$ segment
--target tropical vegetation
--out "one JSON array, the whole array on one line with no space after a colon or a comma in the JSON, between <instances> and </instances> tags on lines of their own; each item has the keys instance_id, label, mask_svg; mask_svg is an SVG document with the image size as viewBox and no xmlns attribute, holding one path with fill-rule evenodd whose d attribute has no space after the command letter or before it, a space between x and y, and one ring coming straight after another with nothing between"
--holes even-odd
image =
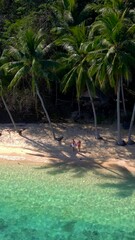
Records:
<instances>
[{"instance_id":1,"label":"tropical vegetation","mask_svg":"<svg viewBox=\"0 0 135 240\"><path fill-rule=\"evenodd\" d=\"M26 89L33 94L35 118L42 122L43 111L50 125L54 139L56 139L55 132L53 128L52 121L64 121L71 116L66 113L78 110L78 105L80 118L86 110L83 105L89 106L89 117L94 120L95 132L95 138L101 139L98 130L98 123L106 119L117 119L117 144L122 146L126 144L121 135L121 125L126 120L131 121L128 125L128 144L135 143L131 138L135 112L134 102L135 90L135 84L133 80L133 75L135 67L135 6L134 2L118 0L87 0L83 1L79 0L33 1L24 1L20 0L10 1L0 0L1 13L0 24L1 33L0 42L0 51L1 55L0 60L1 99L16 129L12 114L13 111L9 112L8 103L10 104L9 95L12 98L15 92L21 92L24 96ZM84 92L88 92L88 98L83 99ZM106 109L113 109L106 117ZM18 113L18 106L16 102L14 109ZM58 101L64 102L63 109ZM64 101L68 101L67 110ZM96 101L97 97L99 100L98 105ZM106 98L106 103L102 105ZM84 100L86 104L82 104Z\"/></svg>"}]
</instances>

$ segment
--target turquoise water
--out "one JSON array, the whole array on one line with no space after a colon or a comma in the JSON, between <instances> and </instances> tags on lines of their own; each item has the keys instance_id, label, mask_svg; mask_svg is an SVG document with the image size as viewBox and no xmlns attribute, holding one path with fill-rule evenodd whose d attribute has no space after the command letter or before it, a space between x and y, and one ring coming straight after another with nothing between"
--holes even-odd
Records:
<instances>
[{"instance_id":1,"label":"turquoise water","mask_svg":"<svg viewBox=\"0 0 135 240\"><path fill-rule=\"evenodd\" d=\"M124 240L135 239L135 181L133 175L126 177L124 174L122 178L116 174L110 173L105 174L102 170L98 172L96 170L82 171L79 168L69 169L63 167L58 169L54 168L39 167L34 165L12 164L7 165L3 163L0 166L0 240L102 240Z\"/></svg>"}]
</instances>

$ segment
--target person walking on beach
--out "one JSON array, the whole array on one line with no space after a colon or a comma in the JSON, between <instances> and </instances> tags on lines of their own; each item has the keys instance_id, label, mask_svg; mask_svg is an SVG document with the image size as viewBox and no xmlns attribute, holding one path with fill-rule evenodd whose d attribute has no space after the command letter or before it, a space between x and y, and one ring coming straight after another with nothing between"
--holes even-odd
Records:
<instances>
[{"instance_id":1,"label":"person walking on beach","mask_svg":"<svg viewBox=\"0 0 135 240\"><path fill-rule=\"evenodd\" d=\"M75 150L77 145L74 139L73 138L71 145L71 146L73 150L74 152Z\"/></svg>"},{"instance_id":2,"label":"person walking on beach","mask_svg":"<svg viewBox=\"0 0 135 240\"><path fill-rule=\"evenodd\" d=\"M79 152L81 151L81 143L80 139L77 143L77 147Z\"/></svg>"}]
</instances>

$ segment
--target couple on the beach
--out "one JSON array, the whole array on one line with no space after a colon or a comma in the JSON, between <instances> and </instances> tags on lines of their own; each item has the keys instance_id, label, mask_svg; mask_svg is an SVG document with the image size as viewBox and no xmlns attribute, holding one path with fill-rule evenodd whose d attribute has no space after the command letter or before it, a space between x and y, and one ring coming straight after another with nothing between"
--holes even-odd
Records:
<instances>
[{"instance_id":1,"label":"couple on the beach","mask_svg":"<svg viewBox=\"0 0 135 240\"><path fill-rule=\"evenodd\" d=\"M80 153L81 147L81 143L80 139L77 143L73 138L71 145L71 146L74 152L76 148L77 148Z\"/></svg>"}]
</instances>

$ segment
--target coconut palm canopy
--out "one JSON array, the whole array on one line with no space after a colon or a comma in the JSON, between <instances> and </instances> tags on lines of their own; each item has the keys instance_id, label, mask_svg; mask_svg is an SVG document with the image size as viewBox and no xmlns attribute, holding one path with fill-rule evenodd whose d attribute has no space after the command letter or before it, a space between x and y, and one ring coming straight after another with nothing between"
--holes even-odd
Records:
<instances>
[{"instance_id":1,"label":"coconut palm canopy","mask_svg":"<svg viewBox=\"0 0 135 240\"><path fill-rule=\"evenodd\" d=\"M12 1L8 1L4 8L4 1L2 1L2 20L0 24L2 31L0 42L1 54L0 63L1 69L4 69L4 73L8 80L2 76L2 86L8 85L8 89L13 89L14 87L21 86L21 82L25 81L25 87L31 86L33 93L38 95L42 106L44 105L42 97L45 93L43 87L43 80L45 89L51 89L54 94L54 86L57 85L57 100L59 94L64 98L63 92L65 93L69 89L76 89L77 101L84 90L88 91L94 115L96 129L96 113L92 97L98 84L99 90L108 89L108 95L111 88L115 90L113 94L117 94L117 109L118 143L122 144L122 139L120 133L120 99L122 94L123 108L124 106L124 95L125 87L134 89L135 85L133 81L133 77L135 60L135 2L118 0L101 1L99 0L91 1L69 0L61 0L45 2L41 1L27 4L27 2L19 0L17 5ZM46 111L45 107L43 107L49 122L51 123ZM57 78L57 84L51 85L50 81L56 83ZM120 89L122 93L120 96Z\"/></svg>"}]
</instances>

